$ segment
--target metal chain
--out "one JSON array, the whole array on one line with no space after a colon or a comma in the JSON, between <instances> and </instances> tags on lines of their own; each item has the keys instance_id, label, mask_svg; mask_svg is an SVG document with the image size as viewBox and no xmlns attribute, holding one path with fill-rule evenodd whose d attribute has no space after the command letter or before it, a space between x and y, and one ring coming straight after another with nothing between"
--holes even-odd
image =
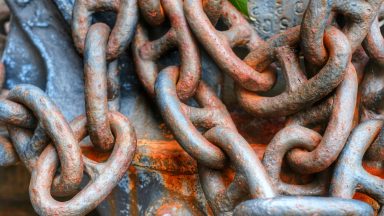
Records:
<instances>
[{"instance_id":1,"label":"metal chain","mask_svg":"<svg viewBox=\"0 0 384 216\"><path fill-rule=\"evenodd\" d=\"M261 39L245 17L227 0L92 0L77 0L73 8L72 31L74 45L84 57L85 114L68 123L57 106L41 89L30 85L19 85L0 97L0 122L6 125L10 139L0 136L0 166L9 166L21 161L32 174L29 190L31 201L37 213L43 215L85 215L107 197L126 172L136 152L136 134L128 119L120 111L119 57L128 50L132 38L131 50L137 75L151 99L155 101L163 119L179 144L197 163L199 180L207 201L214 215L371 215L378 213L367 203L353 199L356 191L368 195L383 207L384 203L383 180L369 173L364 167L367 162L383 162L384 149L383 108L383 93L384 41L380 28L382 0L309 0L301 25L293 27L266 40ZM231 77L235 84L235 96L240 107L257 118L285 117L286 123L266 147L262 160L239 131L225 104L202 78L202 64L199 45L203 48L223 72ZM93 161L82 154L80 144L87 135L97 150L112 152L104 164ZM105 23L94 23L93 14L112 11L117 15L112 29ZM283 91L273 95L267 93L277 83L277 76L283 76L285 87ZM178 64L159 64L164 56L174 57L173 49L177 51ZM247 51L245 57L239 57L233 49L244 46ZM4 82L4 66L0 63L0 88ZM84 172L91 178L86 186L81 188ZM353 62L366 53L369 63ZM72 196L66 201L56 201L56 196ZM382 207L378 214L384 214Z\"/></svg>"},{"instance_id":2,"label":"metal chain","mask_svg":"<svg viewBox=\"0 0 384 216\"><path fill-rule=\"evenodd\" d=\"M136 138L134 130L128 119L123 115L117 112L109 112L108 115L112 131L116 136L114 149L106 162L98 163L83 156L83 160L85 164L85 171L90 177L90 183L83 189L68 201L62 202L56 201L50 193L50 187L59 161L55 149L49 146L42 152L32 174L29 190L32 203L37 213L41 215L84 215L92 210L102 201L106 198L121 179L129 167L134 155L136 148ZM71 127L78 142L79 142L87 135L86 131L87 119L83 115L71 122Z\"/></svg>"},{"instance_id":3,"label":"metal chain","mask_svg":"<svg viewBox=\"0 0 384 216\"><path fill-rule=\"evenodd\" d=\"M353 124L353 120L356 104L358 86L356 73L353 66L351 64L346 72L344 79L336 91L333 101L333 107L332 112L329 118L328 124L320 143L316 147L309 152L297 149L291 151L287 156L288 161L291 166L296 172L308 174L315 173L322 171L329 167L337 158L343 148L352 129Z\"/></svg>"},{"instance_id":4,"label":"metal chain","mask_svg":"<svg viewBox=\"0 0 384 216\"><path fill-rule=\"evenodd\" d=\"M384 180L370 174L361 166L364 154L370 145L376 138L383 124L383 122L379 120L370 120L360 124L354 129L336 165L333 178L331 184L330 193L332 196L344 198L352 198L356 190L357 190L369 195L382 205L384 202L383 190ZM383 210L381 210L379 215L383 215Z\"/></svg>"},{"instance_id":5,"label":"metal chain","mask_svg":"<svg viewBox=\"0 0 384 216\"><path fill-rule=\"evenodd\" d=\"M289 53L289 48L285 51L280 49L283 53L279 54L275 49L282 46L296 45L299 40L300 27L296 27L288 30L286 32L276 36L267 41L267 47L260 46L254 50L246 57L245 61L254 66L261 64L267 66L275 60L275 54L278 54L287 82L285 91L277 96L271 97L260 96L254 92L239 88L237 93L239 102L245 110L257 116L267 117L279 115L280 116L287 116L295 113L311 104L316 102L327 95L339 85L343 78L349 61L351 57L351 50L347 39L340 31L335 28L331 28L327 29L324 38L324 42L330 51L328 60L325 66L321 68L317 75L308 80L301 70L298 59L293 53Z\"/></svg>"},{"instance_id":6,"label":"metal chain","mask_svg":"<svg viewBox=\"0 0 384 216\"><path fill-rule=\"evenodd\" d=\"M303 136L289 138L288 132L280 131L268 146L263 161L280 193L291 195L314 195L325 194L325 181L315 182L304 185L288 185L280 180L280 168L285 151L293 149L286 144L297 145L301 147L306 146L310 152L296 149L289 152L288 161L295 171L302 173L316 173L325 170L334 162L342 149L351 131L357 95L357 77L353 66L349 62L353 52L364 38L375 14L374 10L369 6L377 6L379 2L374 2L370 5L365 2L359 2L359 7L353 8L347 3L335 3L334 8L328 8L331 4L320 6L315 1L311 1L304 17L302 30L298 27L291 28L265 42L259 42L258 46L253 48L243 60L247 65L258 70L270 72L268 66L277 59L282 67L286 82L286 90L282 94L272 97L265 97L257 95L244 85L244 81L239 83L238 100L245 110L255 115L264 117L280 115L284 116L291 115L316 102L328 95L342 82L336 96L332 101L333 108L328 127L322 140L317 133L310 135L310 130L291 125L285 129L290 130L297 130L295 137L305 131ZM327 203L333 200L323 200L312 197L301 198L297 197L279 198L263 201L261 196L256 199L240 204L234 212L240 215L247 214L260 215L294 214L295 210L301 215L310 215L311 208L290 209L299 202L311 200L312 208L317 208L316 214L341 214L342 209L327 208ZM201 1L186 1L186 13L189 22L197 37L220 66L231 63L235 61L219 62L220 57L229 56L226 52L233 54L228 46L219 54L214 52L213 42L221 41L217 39L212 40L212 35L217 34L204 13ZM307 80L305 74L301 71L299 59L291 49L297 47L299 40L307 53L306 45L317 45L311 38L316 38L327 46L323 59L318 62L308 62L321 68L312 79ZM328 11L333 10L347 14L351 21L355 21L356 25L344 25L350 28L344 30L346 36L336 28L327 26L326 18L319 21L312 16L311 9L317 11L325 10L325 17L330 15ZM212 206L215 212L220 214L232 211L233 203L224 199L232 195L220 195L220 200L215 196L214 185L207 186L206 182L202 181L207 197L216 201ZM228 44L235 46L238 38L231 34ZM340 113L341 107L348 107L349 111L342 115ZM235 70L229 71L224 65L223 71L229 73L237 81L236 77L231 74ZM230 26L224 35L233 29L233 23L224 21ZM304 56L320 58L320 54L307 55L304 51ZM371 214L365 206L360 213ZM276 211L268 207L282 205ZM356 8L362 9L363 12L355 13ZM315 36L308 34L307 29L316 34ZM357 209L354 209L351 214L359 214ZM218 191L226 191L219 188L215 193L220 194ZM334 203L340 201L334 199ZM224 33L219 31L219 35ZM303 43L299 38L303 38Z\"/></svg>"},{"instance_id":7,"label":"metal chain","mask_svg":"<svg viewBox=\"0 0 384 216\"><path fill-rule=\"evenodd\" d=\"M82 0L76 0L73 11L72 26L72 32L74 43L80 53L83 53L85 49L85 44L86 36L92 23L92 14L96 12L105 11L115 11L117 14L115 23L111 33L108 38L108 44L106 50L106 59L111 60L116 59L120 54L126 50L133 36L138 17L137 0L98 0L94 1Z\"/></svg>"},{"instance_id":8,"label":"metal chain","mask_svg":"<svg viewBox=\"0 0 384 216\"><path fill-rule=\"evenodd\" d=\"M251 26L244 18L241 13L234 8L228 1L206 1L205 7L216 8L205 13L203 6L203 1L189 0L185 0L184 5L185 13L189 24L199 42L204 46L206 51L210 54L220 68L224 72L228 74L240 85L248 90L257 91L265 91L271 88L275 81L275 74L271 71L262 72L254 69L245 63L233 52L232 47L243 45L251 51L264 43L257 35ZM215 25L218 17L222 17L224 23L228 24L228 30L220 32L215 29Z\"/></svg>"},{"instance_id":9,"label":"metal chain","mask_svg":"<svg viewBox=\"0 0 384 216\"><path fill-rule=\"evenodd\" d=\"M84 70L86 110L87 116L80 116L69 124L54 103L39 88L29 85L20 85L10 90L6 98L0 101L1 113L1 121L7 125L12 144L6 142L1 148L7 151L1 151L1 165L10 165L16 163L18 157L32 174L29 190L31 201L36 212L42 215L85 215L93 209L107 197L126 172L133 158L136 148L136 137L133 127L125 116L118 112L119 106L119 76L117 60L108 64L107 59L115 59L126 49L133 35L138 16L136 1L86 1L78 0L73 14L73 35L75 43L80 52L84 52ZM109 159L103 163L98 163L85 157L81 152L79 143L87 136L87 127L90 136L95 146L104 151L113 149ZM118 14L114 28L110 35L108 26L101 23L91 24L92 15L91 11L105 11L116 10ZM80 189L84 170L91 179L84 189ZM52 196L74 196L66 202L58 201ZM55 172L60 164L60 171ZM110 103L111 111L107 108Z\"/></svg>"},{"instance_id":10,"label":"metal chain","mask_svg":"<svg viewBox=\"0 0 384 216\"><path fill-rule=\"evenodd\" d=\"M133 44L133 52L136 69L139 78L150 95L155 97L155 89L154 87L158 71L156 60L171 49L178 48L180 55L180 77L177 84L177 93L183 101L194 95L198 85L201 75L201 67L199 51L196 43L191 33L184 15L182 1L180 0L156 0L154 1L144 1L139 4L143 15L153 24L159 25L163 24L165 14L170 20L171 28L161 37L151 42L148 38L148 34L144 25L140 23L137 28L135 38ZM148 14L155 14L154 17L146 16ZM158 11L156 14L152 11ZM151 4L146 4L148 2Z\"/></svg>"}]
</instances>

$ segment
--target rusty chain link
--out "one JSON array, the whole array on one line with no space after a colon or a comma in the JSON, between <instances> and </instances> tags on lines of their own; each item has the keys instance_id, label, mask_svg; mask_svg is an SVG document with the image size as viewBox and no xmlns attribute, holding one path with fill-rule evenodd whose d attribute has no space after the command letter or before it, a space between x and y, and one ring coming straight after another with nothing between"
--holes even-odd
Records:
<instances>
[{"instance_id":1,"label":"rusty chain link","mask_svg":"<svg viewBox=\"0 0 384 216\"><path fill-rule=\"evenodd\" d=\"M74 137L68 124L59 110L49 98L39 89L33 86L19 86L12 89L9 93L7 99L23 105L33 112L39 122L32 137L28 130L10 125L8 131L16 149L19 150L19 156L26 166L32 171L38 159L40 153L51 140L60 154L60 163L63 168L60 176L54 180L52 192L55 194L67 195L74 192L79 185L83 175L83 162L80 156L81 154L80 147Z\"/></svg>"},{"instance_id":2,"label":"rusty chain link","mask_svg":"<svg viewBox=\"0 0 384 216\"><path fill-rule=\"evenodd\" d=\"M139 5L144 16L149 20L150 24L155 24L158 26L163 24L165 15L169 18L171 27L165 34L156 40L150 41L146 29L142 23L138 25L133 45L133 52L136 69L139 78L145 87L147 91L151 96L155 95L154 85L157 77L158 69L155 61L160 58L165 53L174 47L179 50L181 63L180 68L180 77L177 84L177 93L182 100L187 99L193 95L199 82L201 74L201 68L199 52L197 45L189 30L187 22L184 16L183 8L181 0L155 0L153 1L142 1Z\"/></svg>"},{"instance_id":3,"label":"rusty chain link","mask_svg":"<svg viewBox=\"0 0 384 216\"><path fill-rule=\"evenodd\" d=\"M245 63L233 52L232 47L243 45L251 50L264 43L257 35L248 22L244 18L241 13L234 8L228 1L206 1L205 7L216 8L204 14L203 1L187 0L184 4L185 13L189 24L194 32L196 37L202 44L218 65L224 72L229 74L237 83L247 89L254 91L265 91L271 88L275 81L275 74L271 71L261 72L257 71ZM219 17L222 17L229 28L228 30L219 32L214 27Z\"/></svg>"},{"instance_id":4,"label":"rusty chain link","mask_svg":"<svg viewBox=\"0 0 384 216\"><path fill-rule=\"evenodd\" d=\"M327 29L324 38L324 42L330 51L330 56L325 66L319 71L317 75L308 80L306 78L301 71L298 59L293 53L287 53L291 50L281 50L275 51L274 48L286 45L292 41L297 41L299 37L300 28L287 30L281 37L279 35L270 39L267 43L266 48L260 46L249 54L245 61L250 62L255 66L262 62L262 63L273 61L275 53L277 54L281 53L279 57L287 82L286 90L282 93L273 97L266 97L260 96L253 92L248 91L244 89L239 89L238 93L239 101L246 110L257 116L288 115L292 114L315 102L329 94L342 80L346 70L349 61L351 57L351 51L347 39L340 31L335 28ZM279 44L281 41L287 44ZM291 36L291 31L294 36Z\"/></svg>"},{"instance_id":5,"label":"rusty chain link","mask_svg":"<svg viewBox=\"0 0 384 216\"><path fill-rule=\"evenodd\" d=\"M348 198L352 198L356 190L357 190L369 195L382 205L384 201L383 191L384 181L381 179L368 173L362 166L362 160L365 152L373 141L375 140L383 124L383 122L379 120L370 120L365 122L364 122L357 126L352 133L336 165L333 178L332 179L330 191L331 195L335 197ZM348 185L344 183L348 181ZM383 213L381 209L380 215Z\"/></svg>"},{"instance_id":6,"label":"rusty chain link","mask_svg":"<svg viewBox=\"0 0 384 216\"><path fill-rule=\"evenodd\" d=\"M116 59L128 46L133 36L138 17L137 0L98 0L94 1L82 0L76 0L74 7L73 14L72 31L74 43L80 53L83 53L85 49L85 44L86 36L92 23L92 14L96 12L105 11L115 11L117 14L115 23L111 33L108 38L108 44L106 50L106 59L111 60Z\"/></svg>"},{"instance_id":7,"label":"rusty chain link","mask_svg":"<svg viewBox=\"0 0 384 216\"><path fill-rule=\"evenodd\" d=\"M287 159L291 166L295 171L308 174L322 171L329 167L337 158L343 147L349 135L352 128L354 113L356 105L357 89L357 79L356 72L351 64L347 71L343 81L339 86L333 100L333 109L328 121L328 125L319 144L309 152L296 149L290 152ZM339 111L343 109L343 112Z\"/></svg>"},{"instance_id":8,"label":"rusty chain link","mask_svg":"<svg viewBox=\"0 0 384 216\"><path fill-rule=\"evenodd\" d=\"M4 65L0 63L0 122L6 126L9 137L0 135L0 166L12 166L20 160L32 175L29 188L30 199L36 212L41 215L85 215L98 206L111 192L127 171L135 155L137 142L135 131L129 120L120 111L120 71L119 58L127 51L131 51L137 77L150 97L156 104L161 117L182 149L196 161L198 179L205 197L210 209L206 214L229 215L382 215L384 202L384 180L374 174L366 167L383 162L384 151L383 104L384 39L381 30L383 0L309 0L300 25L291 27L263 41L244 15L227 0L75 0L71 27L74 46L83 57L85 114L77 117L69 123L54 102L40 88L30 85L19 85L8 91L3 88L5 77ZM235 118L236 112L247 112L256 119L282 119L285 123L264 148L261 159L253 147L258 146L250 141ZM234 83L235 108L227 107L228 102L203 79L201 52L206 52L218 66ZM103 164L92 160L83 154L81 144L88 135L96 150L110 155ZM112 11L116 16L112 25L96 21L94 15ZM366 200L356 200L356 192L370 196L380 207L376 208ZM164 57L174 58L176 63L162 62ZM278 85L284 85L279 93L270 90ZM82 184L84 173L90 178L87 184ZM240 47L246 49L242 56L235 49ZM70 198L58 201L60 196ZM365 55L369 62L363 61Z\"/></svg>"},{"instance_id":9,"label":"rusty chain link","mask_svg":"<svg viewBox=\"0 0 384 216\"><path fill-rule=\"evenodd\" d=\"M68 201L64 202L56 201L50 194L50 188L58 163L58 159L54 149L50 146L45 149L40 156L38 161L32 173L31 181L29 190L30 190L31 201L37 213L44 215L84 215L96 207L99 203L105 199L120 180L127 170L133 158L136 147L136 138L134 130L129 121L125 116L117 112L110 112L108 115L113 134L116 136L114 149L106 162L101 163L97 163L83 156L85 167L85 171L91 178L90 183L81 191ZM74 136L79 143L86 135L86 129L87 119L83 115L71 122L71 127L74 132Z\"/></svg>"},{"instance_id":10,"label":"rusty chain link","mask_svg":"<svg viewBox=\"0 0 384 216\"><path fill-rule=\"evenodd\" d=\"M88 125L90 137L93 143L104 150L110 150L113 146L114 139L108 121L108 106L107 73L107 63L105 56L106 45L110 31L108 25L101 23L96 23L90 27L87 35L84 53L84 74L85 98L86 112L89 123Z\"/></svg>"}]
</instances>

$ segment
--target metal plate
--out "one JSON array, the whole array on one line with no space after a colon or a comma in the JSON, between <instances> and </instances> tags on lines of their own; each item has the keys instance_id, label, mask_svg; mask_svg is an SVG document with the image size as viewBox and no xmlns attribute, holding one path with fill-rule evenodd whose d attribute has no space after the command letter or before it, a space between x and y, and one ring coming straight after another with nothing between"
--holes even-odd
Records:
<instances>
[{"instance_id":1,"label":"metal plate","mask_svg":"<svg viewBox=\"0 0 384 216\"><path fill-rule=\"evenodd\" d=\"M275 34L283 31L290 27L300 24L306 7L307 7L309 0L272 0L268 1L262 0L249 0L248 5L248 9L251 22L260 36L264 39L268 38Z\"/></svg>"}]
</instances>

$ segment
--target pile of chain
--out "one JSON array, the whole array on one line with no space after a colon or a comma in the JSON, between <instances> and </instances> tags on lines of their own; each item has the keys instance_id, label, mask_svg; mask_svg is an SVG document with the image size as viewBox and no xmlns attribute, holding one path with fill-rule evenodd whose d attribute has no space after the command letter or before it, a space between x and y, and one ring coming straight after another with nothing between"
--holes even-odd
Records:
<instances>
[{"instance_id":1,"label":"pile of chain","mask_svg":"<svg viewBox=\"0 0 384 216\"><path fill-rule=\"evenodd\" d=\"M147 92L149 100L155 101L164 121L184 150L197 161L200 184L214 215L384 215L384 180L368 172L367 165L371 169L381 169L384 156L384 76L384 40L380 30L382 0L311 0L306 8L301 25L293 27L266 40L262 40L244 16L228 0L93 0L76 0L72 17L72 33L74 44L84 60L85 114L68 123L60 110L43 91L33 85L20 85L4 93L0 103L0 121L7 126L9 137L0 137L0 166L9 166L21 161L32 174L29 189L30 198L36 212L41 215L85 215L104 200L124 175L131 163L136 151L136 134L128 119L119 112L120 85L116 59L124 52L132 52L136 74ZM286 117L286 123L267 146L261 161L246 140L238 131L225 105L212 89L202 79L200 48L205 50L221 70L234 80L236 97L240 106L255 117ZM88 135L94 147L101 151L111 152L107 162L98 163L84 156L81 151L82 142ZM114 11L117 17L112 29L106 24L93 21L93 14ZM161 68L158 64L159 59L170 54L173 49L178 50L180 64ZM267 94L276 84L277 76L284 76L285 90L275 95ZM366 193L379 207L354 199L356 192ZM155 40L149 33L164 28L169 29ZM245 57L239 57L234 50L239 46L247 50ZM85 173L90 177L85 187L80 187ZM4 69L2 65L0 77L3 84Z\"/></svg>"}]
</instances>

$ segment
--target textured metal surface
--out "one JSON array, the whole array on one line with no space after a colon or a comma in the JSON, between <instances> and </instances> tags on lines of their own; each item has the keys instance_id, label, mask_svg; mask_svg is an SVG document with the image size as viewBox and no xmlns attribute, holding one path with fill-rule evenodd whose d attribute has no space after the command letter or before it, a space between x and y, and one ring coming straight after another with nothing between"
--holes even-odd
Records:
<instances>
[{"instance_id":1,"label":"textured metal surface","mask_svg":"<svg viewBox=\"0 0 384 216\"><path fill-rule=\"evenodd\" d=\"M0 169L0 214L13 211L14 206L20 205L20 216L32 209L24 204L31 201L35 212L42 215L85 215L95 208L102 215L365 215L382 214L383 138L382 119L382 45L380 0L265 1L253 0L248 3L249 20L226 0L119 0L111 1L33 0L7 1L13 16L8 27L4 24L4 32L8 34L3 56L4 69L0 63L0 84L6 81L0 97L0 125L7 129L0 137L0 166L12 166ZM13 192L3 184L12 184L11 175L19 175L21 179L13 184L18 188ZM28 171L14 166L19 159ZM7 19L0 16L1 23Z\"/></svg>"},{"instance_id":2,"label":"textured metal surface","mask_svg":"<svg viewBox=\"0 0 384 216\"><path fill-rule=\"evenodd\" d=\"M259 0L248 0L248 9L251 22L260 37L265 40L276 34L281 33L285 31L290 28L300 24L308 4L309 0L273 0L269 1Z\"/></svg>"}]
</instances>

